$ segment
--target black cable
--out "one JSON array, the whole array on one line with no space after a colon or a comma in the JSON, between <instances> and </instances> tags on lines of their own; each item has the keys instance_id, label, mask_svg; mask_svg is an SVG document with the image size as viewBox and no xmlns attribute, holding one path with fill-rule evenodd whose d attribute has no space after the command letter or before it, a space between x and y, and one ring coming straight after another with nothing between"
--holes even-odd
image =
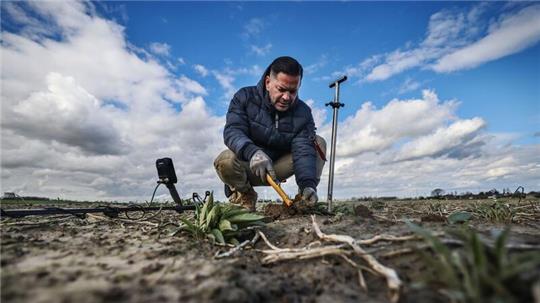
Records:
<instances>
[{"instance_id":1,"label":"black cable","mask_svg":"<svg viewBox=\"0 0 540 303\"><path fill-rule=\"evenodd\" d=\"M155 194L158 188L162 183L158 182L157 185L154 190L150 201L149 203L151 204L152 203L155 196Z\"/></svg>"},{"instance_id":2,"label":"black cable","mask_svg":"<svg viewBox=\"0 0 540 303\"><path fill-rule=\"evenodd\" d=\"M142 206L134 204L129 204L132 206L141 208L141 210L143 213L140 217L136 218L130 218L127 211L124 212L127 219L132 220L141 220L145 217L146 213L146 212ZM154 190L150 201L148 204L150 207L152 204L157 190L162 183L160 182L158 182ZM163 206L162 204L160 207L160 208L157 213L159 214L160 213ZM149 218L156 217L154 216L153 216Z\"/></svg>"},{"instance_id":3,"label":"black cable","mask_svg":"<svg viewBox=\"0 0 540 303\"><path fill-rule=\"evenodd\" d=\"M82 214L71 211L71 210L58 207L48 207L45 209L51 209L58 210L66 214L72 215L80 219L86 219L86 214Z\"/></svg>"},{"instance_id":4,"label":"black cable","mask_svg":"<svg viewBox=\"0 0 540 303\"><path fill-rule=\"evenodd\" d=\"M146 212L143 207L137 204L131 203L129 203L128 206L138 208L141 210L142 214L140 217L134 218L130 217L128 214L129 211L125 210L124 209L124 213L127 219L132 220L141 220L146 214Z\"/></svg>"},{"instance_id":5,"label":"black cable","mask_svg":"<svg viewBox=\"0 0 540 303\"><path fill-rule=\"evenodd\" d=\"M524 187L522 186L518 186L514 193L514 197L517 194L519 194L519 190L521 189L521 194L519 196L518 205L521 201L522 197L525 198L526 196L524 192Z\"/></svg>"}]
</instances>

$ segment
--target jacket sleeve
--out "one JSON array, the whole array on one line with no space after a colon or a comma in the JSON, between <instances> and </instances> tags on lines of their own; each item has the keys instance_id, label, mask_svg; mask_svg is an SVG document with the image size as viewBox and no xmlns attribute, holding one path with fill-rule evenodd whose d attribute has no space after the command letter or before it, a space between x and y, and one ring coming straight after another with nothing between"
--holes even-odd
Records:
<instances>
[{"instance_id":1,"label":"jacket sleeve","mask_svg":"<svg viewBox=\"0 0 540 303\"><path fill-rule=\"evenodd\" d=\"M307 123L297 135L293 138L291 148L293 159L293 165L297 184L302 191L306 187L316 188L319 182L317 177L316 162L316 151L313 144L313 140L315 137L315 127L312 115L309 107L306 112Z\"/></svg>"},{"instance_id":2,"label":"jacket sleeve","mask_svg":"<svg viewBox=\"0 0 540 303\"><path fill-rule=\"evenodd\" d=\"M249 123L246 108L246 102L248 102L246 94L239 90L235 95L231 101L226 117L226 123L224 129L224 144L238 156L242 161L249 161L255 152L259 149L249 137Z\"/></svg>"}]
</instances>

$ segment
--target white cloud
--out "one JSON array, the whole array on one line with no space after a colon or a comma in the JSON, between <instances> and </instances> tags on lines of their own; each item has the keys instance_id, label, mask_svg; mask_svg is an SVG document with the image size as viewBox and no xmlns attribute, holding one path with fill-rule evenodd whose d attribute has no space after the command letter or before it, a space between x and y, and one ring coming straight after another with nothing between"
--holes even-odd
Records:
<instances>
[{"instance_id":1,"label":"white cloud","mask_svg":"<svg viewBox=\"0 0 540 303\"><path fill-rule=\"evenodd\" d=\"M434 188L442 188L448 191L471 192L485 191L494 188L500 189L509 187L513 189L520 185L524 186L526 191L537 190L540 179L540 166L534 163L539 163L540 159L539 146L520 147L514 146L498 146L489 141L481 148L482 156L462 159L447 157L428 157L398 162L388 161L384 159L392 156L392 150L385 151L377 154L373 153L364 154L357 157L336 157L334 192L334 198L347 198L353 196L427 196ZM324 197L327 190L328 174L326 169L318 189L320 196Z\"/></svg>"},{"instance_id":2,"label":"white cloud","mask_svg":"<svg viewBox=\"0 0 540 303\"><path fill-rule=\"evenodd\" d=\"M318 128L322 126L325 122L327 113L327 109L325 108L318 108L315 106L315 102L313 99L309 99L304 102L311 108L314 121L316 127Z\"/></svg>"},{"instance_id":3,"label":"white cloud","mask_svg":"<svg viewBox=\"0 0 540 303\"><path fill-rule=\"evenodd\" d=\"M450 72L475 67L483 63L498 59L521 51L537 43L540 39L540 5L531 5L516 12L513 10L502 15L488 27L488 20L482 15L490 6L485 3L478 3L468 11L463 11L443 9L430 17L425 39L416 46L408 46L383 54L378 54L362 61L359 65L345 68L343 72L351 76L358 76L363 81L373 82L385 80L397 74L413 68L419 68L431 69L437 72Z\"/></svg>"},{"instance_id":4,"label":"white cloud","mask_svg":"<svg viewBox=\"0 0 540 303\"><path fill-rule=\"evenodd\" d=\"M252 44L250 48L252 52L259 56L263 56L269 53L272 47L272 45L273 44L269 43L264 46L260 47Z\"/></svg>"},{"instance_id":5,"label":"white cloud","mask_svg":"<svg viewBox=\"0 0 540 303\"><path fill-rule=\"evenodd\" d=\"M217 71L213 71L213 74L216 79L219 83L222 88L225 92L225 95L224 93L226 99L230 100L237 90L234 85L233 82L235 81L235 77L229 73L225 72L225 73Z\"/></svg>"},{"instance_id":6,"label":"white cloud","mask_svg":"<svg viewBox=\"0 0 540 303\"><path fill-rule=\"evenodd\" d=\"M166 43L165 43L154 42L150 44L150 51L156 55L167 56L171 53L170 52L171 46Z\"/></svg>"},{"instance_id":7,"label":"white cloud","mask_svg":"<svg viewBox=\"0 0 540 303\"><path fill-rule=\"evenodd\" d=\"M26 99L14 106L13 115L9 121L10 126L28 137L38 138L42 140L50 140L81 148L83 152L99 154L118 154L123 153L126 146L114 125L114 110L102 106L101 102L77 84L73 78L54 73L49 73L46 79L48 91L33 93Z\"/></svg>"},{"instance_id":8,"label":"white cloud","mask_svg":"<svg viewBox=\"0 0 540 303\"><path fill-rule=\"evenodd\" d=\"M435 129L447 122L455 119L454 112L458 103L452 100L441 103L434 92L425 90L422 99L404 100L393 99L384 107L378 110L369 102L364 103L354 116L348 117L339 127L339 138L337 152L337 156L353 157L368 152L379 152L388 149L403 139L412 138L430 133ZM323 129L325 134L329 137L330 131L330 124Z\"/></svg>"},{"instance_id":9,"label":"white cloud","mask_svg":"<svg viewBox=\"0 0 540 303\"><path fill-rule=\"evenodd\" d=\"M425 157L433 157L445 155L457 158L465 158L474 154L474 150L469 150L469 147L478 147L478 144L483 145L483 142L476 140L479 131L485 126L485 121L477 117L472 119L457 121L446 127L440 127L433 133L418 138L405 144L400 150L397 159L400 160L406 160Z\"/></svg>"},{"instance_id":10,"label":"white cloud","mask_svg":"<svg viewBox=\"0 0 540 303\"><path fill-rule=\"evenodd\" d=\"M244 30L243 35L245 38L254 37L258 36L261 33L265 26L264 21L260 18L251 18L244 26Z\"/></svg>"},{"instance_id":11,"label":"white cloud","mask_svg":"<svg viewBox=\"0 0 540 303\"><path fill-rule=\"evenodd\" d=\"M417 90L420 86L421 84L418 82L410 78L406 78L405 80L400 86L398 90L398 94L402 94L413 91Z\"/></svg>"},{"instance_id":12,"label":"white cloud","mask_svg":"<svg viewBox=\"0 0 540 303\"><path fill-rule=\"evenodd\" d=\"M179 179L178 188L183 198L195 191L215 190L217 197L223 199L222 186L212 165L215 156L224 148L222 134L225 118L214 114L204 99L210 90L187 76L174 74L152 56L130 44L121 25L93 14L90 2L7 2L13 9L3 11L3 18L15 18L22 31L15 33L2 30L1 97L2 101L1 124L1 191L14 191L18 193L54 197L100 200L113 199L128 200L149 198L156 181L155 159L172 156ZM481 190L522 185L528 190L536 189L540 181L540 154L538 145L516 146L508 136L485 133L483 118L462 119L456 116L458 100L442 100L432 91L424 91L421 98L406 100L393 99L380 109L367 102L352 116L339 124L334 196L338 198L371 195L405 195L426 194L436 187L459 190ZM231 96L236 91L235 82L243 77L260 77L264 70L258 65L207 71L215 77L225 92ZM306 100L312 109L318 132L330 142L330 125L327 119L328 108L318 108L312 100ZM385 60L383 56L375 56L353 68L360 77ZM329 170L325 169L319 189L320 196L324 199ZM296 184L290 180L284 185L288 193L296 192ZM257 34L262 28L255 24L250 33ZM157 196L167 195L166 189L159 189ZM435 44L439 36L433 36L430 43ZM269 197L276 197L270 189ZM458 20L468 20L468 15Z\"/></svg>"},{"instance_id":13,"label":"white cloud","mask_svg":"<svg viewBox=\"0 0 540 303\"><path fill-rule=\"evenodd\" d=\"M321 55L319 59L314 63L309 65L304 68L304 72L306 75L310 75L315 73L320 69L326 66L328 62L328 59L326 55Z\"/></svg>"},{"instance_id":14,"label":"white cloud","mask_svg":"<svg viewBox=\"0 0 540 303\"><path fill-rule=\"evenodd\" d=\"M433 69L438 72L450 72L463 69L472 68L486 62L495 60L521 51L531 46L540 41L540 5L536 5L526 8L514 15L506 16L500 21L493 26L488 35L477 41L471 44L446 55L441 58L434 64Z\"/></svg>"},{"instance_id":15,"label":"white cloud","mask_svg":"<svg viewBox=\"0 0 540 303\"><path fill-rule=\"evenodd\" d=\"M148 197L155 183L156 175L154 164L157 158L168 156L175 160L175 167L181 181L180 192L184 197L193 191L203 191L219 183L212 166L208 165L224 146L221 137L224 118L214 116L207 107L203 98L208 92L197 82L183 75L176 76L143 52L138 52L125 38L123 28L117 24L94 15L89 3L73 2L33 2L29 4L15 4L28 15L54 25L54 39L48 36L28 35L36 25L30 21L21 26L25 29L19 34L2 31L3 41L1 48L3 59L1 78L2 84L2 186L2 190L55 197L86 199L139 199Z\"/></svg>"},{"instance_id":16,"label":"white cloud","mask_svg":"<svg viewBox=\"0 0 540 303\"><path fill-rule=\"evenodd\" d=\"M182 92L183 91L194 94L199 95L207 95L207 92L205 88L200 84L196 81L189 78L183 75L176 81L176 83Z\"/></svg>"},{"instance_id":17,"label":"white cloud","mask_svg":"<svg viewBox=\"0 0 540 303\"><path fill-rule=\"evenodd\" d=\"M209 73L205 66L198 64L194 64L193 67L197 73L199 73L202 77L206 77Z\"/></svg>"},{"instance_id":18,"label":"white cloud","mask_svg":"<svg viewBox=\"0 0 540 303\"><path fill-rule=\"evenodd\" d=\"M239 76L252 76L257 78L261 77L264 71L259 65L253 65L249 67L238 67L233 69L228 67L221 70L212 70L211 72L218 82L221 87L224 91L223 100L224 98L227 102L230 101L233 96L240 87L236 87L234 83Z\"/></svg>"},{"instance_id":19,"label":"white cloud","mask_svg":"<svg viewBox=\"0 0 540 303\"><path fill-rule=\"evenodd\" d=\"M337 152L335 169L334 198L348 198L352 196L411 196L428 195L435 187L460 192L471 191L476 192L490 189L523 186L528 190L536 190L540 181L540 145L515 146L511 143L520 136L504 134L491 134L485 132L486 121L479 117L468 119L461 119L455 115L460 102L455 100L443 101L432 91L423 91L422 99L402 100L394 99L378 110L368 101L352 116L338 124ZM326 166L318 190L320 197L325 197L328 181L328 170ZM331 133L331 121L327 121L318 132L330 145ZM294 184L286 183L284 187L288 192L295 192ZM313 112L321 111L326 108L315 108Z\"/></svg>"}]
</instances>

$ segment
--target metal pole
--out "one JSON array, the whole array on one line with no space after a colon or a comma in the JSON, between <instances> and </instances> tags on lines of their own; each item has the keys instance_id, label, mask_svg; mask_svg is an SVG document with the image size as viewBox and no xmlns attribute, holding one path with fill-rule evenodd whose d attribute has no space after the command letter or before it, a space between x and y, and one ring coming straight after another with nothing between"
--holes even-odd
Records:
<instances>
[{"instance_id":1,"label":"metal pole","mask_svg":"<svg viewBox=\"0 0 540 303\"><path fill-rule=\"evenodd\" d=\"M337 136L337 132L338 112L339 108L344 106L344 104L339 102L339 97L340 83L341 83L347 80L347 76L342 76L342 77L329 84L330 89L331 88L335 87L335 94L333 102L326 103L325 105L333 108L332 136L331 141L331 149L330 162L329 173L328 194L327 198L328 202L328 211L331 212L332 210L333 188L334 175L335 155Z\"/></svg>"}]
</instances>

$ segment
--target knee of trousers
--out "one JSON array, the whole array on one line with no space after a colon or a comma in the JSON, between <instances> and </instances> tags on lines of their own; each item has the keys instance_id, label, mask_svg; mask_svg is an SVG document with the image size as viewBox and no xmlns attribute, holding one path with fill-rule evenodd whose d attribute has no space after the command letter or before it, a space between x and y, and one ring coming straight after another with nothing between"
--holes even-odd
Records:
<instances>
[{"instance_id":1,"label":"knee of trousers","mask_svg":"<svg viewBox=\"0 0 540 303\"><path fill-rule=\"evenodd\" d=\"M218 155L214 161L214 166L217 172L220 173L233 170L235 166L235 162L239 160L237 158L233 151L227 149L223 151Z\"/></svg>"}]
</instances>

